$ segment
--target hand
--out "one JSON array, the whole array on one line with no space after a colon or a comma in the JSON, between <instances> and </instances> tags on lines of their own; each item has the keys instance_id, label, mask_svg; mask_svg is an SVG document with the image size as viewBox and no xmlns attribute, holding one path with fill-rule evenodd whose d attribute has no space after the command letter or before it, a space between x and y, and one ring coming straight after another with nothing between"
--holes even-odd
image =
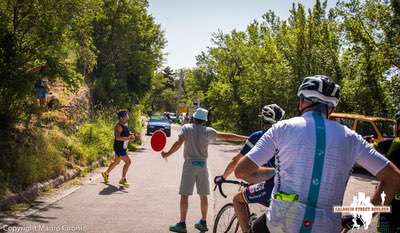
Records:
<instances>
[{"instance_id":1,"label":"hand","mask_svg":"<svg viewBox=\"0 0 400 233\"><path fill-rule=\"evenodd\" d=\"M165 158L169 156L169 153L162 151L161 154L162 157Z\"/></svg>"},{"instance_id":2,"label":"hand","mask_svg":"<svg viewBox=\"0 0 400 233\"><path fill-rule=\"evenodd\" d=\"M218 185L224 182L225 180L226 179L222 176L217 176L214 178L214 182L217 186Z\"/></svg>"}]
</instances>

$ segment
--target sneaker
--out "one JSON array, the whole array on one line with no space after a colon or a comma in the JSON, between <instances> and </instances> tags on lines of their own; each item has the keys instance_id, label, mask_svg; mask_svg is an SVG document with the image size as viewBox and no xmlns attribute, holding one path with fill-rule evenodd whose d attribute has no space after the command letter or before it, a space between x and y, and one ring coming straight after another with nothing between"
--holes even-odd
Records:
<instances>
[{"instance_id":1,"label":"sneaker","mask_svg":"<svg viewBox=\"0 0 400 233\"><path fill-rule=\"evenodd\" d=\"M120 185L125 187L129 187L129 184L126 178L122 178L119 182Z\"/></svg>"},{"instance_id":2,"label":"sneaker","mask_svg":"<svg viewBox=\"0 0 400 233\"><path fill-rule=\"evenodd\" d=\"M208 231L208 229L206 221L202 220L201 220L193 226L195 227L195 228L200 231L204 232Z\"/></svg>"},{"instance_id":3,"label":"sneaker","mask_svg":"<svg viewBox=\"0 0 400 233\"><path fill-rule=\"evenodd\" d=\"M169 230L173 232L181 233L185 233L187 232L186 228L186 224L184 222L180 222L169 226Z\"/></svg>"},{"instance_id":4,"label":"sneaker","mask_svg":"<svg viewBox=\"0 0 400 233\"><path fill-rule=\"evenodd\" d=\"M105 184L108 184L109 180L109 174L105 172L102 172L101 174L103 178Z\"/></svg>"}]
</instances>

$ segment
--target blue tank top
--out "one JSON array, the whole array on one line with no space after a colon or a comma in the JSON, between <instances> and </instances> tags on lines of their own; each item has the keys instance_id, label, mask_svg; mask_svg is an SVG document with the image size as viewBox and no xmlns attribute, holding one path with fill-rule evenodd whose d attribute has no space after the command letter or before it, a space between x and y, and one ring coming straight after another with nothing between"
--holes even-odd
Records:
<instances>
[{"instance_id":1,"label":"blue tank top","mask_svg":"<svg viewBox=\"0 0 400 233\"><path fill-rule=\"evenodd\" d=\"M113 146L115 151L121 150L125 150L126 148L124 146L124 141L120 141L116 140L116 137L114 140L114 146ZM121 136L124 137L128 137L130 134L128 126L120 124L120 123L117 124L121 126L123 130L122 129Z\"/></svg>"}]
</instances>

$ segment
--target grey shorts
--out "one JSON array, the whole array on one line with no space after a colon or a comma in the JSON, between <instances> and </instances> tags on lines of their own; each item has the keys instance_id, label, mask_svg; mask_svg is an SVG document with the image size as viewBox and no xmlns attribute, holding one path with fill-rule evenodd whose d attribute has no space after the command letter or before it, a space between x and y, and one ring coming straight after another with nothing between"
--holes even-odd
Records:
<instances>
[{"instance_id":1,"label":"grey shorts","mask_svg":"<svg viewBox=\"0 0 400 233\"><path fill-rule=\"evenodd\" d=\"M187 160L184 162L181 181L179 194L182 195L188 196L193 194L194 186L196 184L197 193L200 195L210 195L210 190L209 175L206 161L192 160Z\"/></svg>"}]
</instances>

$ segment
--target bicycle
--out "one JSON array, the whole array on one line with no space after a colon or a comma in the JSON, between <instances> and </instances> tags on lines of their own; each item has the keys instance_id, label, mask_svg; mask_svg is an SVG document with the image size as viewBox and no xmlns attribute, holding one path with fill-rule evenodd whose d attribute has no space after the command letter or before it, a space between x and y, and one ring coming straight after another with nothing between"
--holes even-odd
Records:
<instances>
[{"instance_id":1,"label":"bicycle","mask_svg":"<svg viewBox=\"0 0 400 233\"><path fill-rule=\"evenodd\" d=\"M220 209L215 219L213 229L213 233L236 233L240 231L240 227L234 210L233 203L227 203ZM221 195L225 198L227 197L223 191L222 186L223 183L227 183L237 185L239 186L239 191L249 186L249 184L240 181L232 180L224 180L223 182L219 183L214 187L214 192L218 186L218 188ZM249 205L247 205L247 209L249 218L248 223L249 221L250 230L254 222L258 217L256 212L251 211Z\"/></svg>"}]
</instances>

